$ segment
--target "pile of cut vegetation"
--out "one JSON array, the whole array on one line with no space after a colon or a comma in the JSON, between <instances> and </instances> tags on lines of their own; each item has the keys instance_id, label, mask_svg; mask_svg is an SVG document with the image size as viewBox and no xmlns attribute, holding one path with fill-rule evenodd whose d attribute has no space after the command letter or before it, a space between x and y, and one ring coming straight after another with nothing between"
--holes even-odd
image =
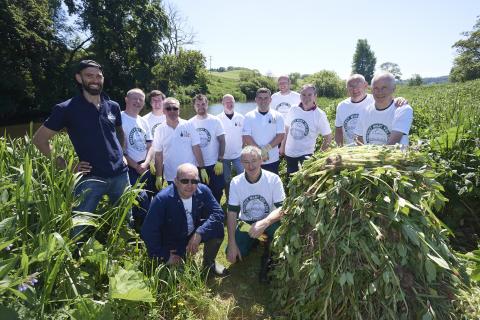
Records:
<instances>
[{"instance_id":1,"label":"pile of cut vegetation","mask_svg":"<svg viewBox=\"0 0 480 320\"><path fill-rule=\"evenodd\" d=\"M442 194L443 188L435 179L435 174L426 166L423 155L413 151L405 152L396 148L364 146L364 147L335 149L326 154L315 154L292 179L289 185L289 196L284 204L286 214L274 242L276 261L272 282L274 299L291 318L314 319L459 319L453 303L460 289L465 288L468 280L463 268L449 247L447 237L448 229L435 215L447 200Z\"/></svg>"}]
</instances>

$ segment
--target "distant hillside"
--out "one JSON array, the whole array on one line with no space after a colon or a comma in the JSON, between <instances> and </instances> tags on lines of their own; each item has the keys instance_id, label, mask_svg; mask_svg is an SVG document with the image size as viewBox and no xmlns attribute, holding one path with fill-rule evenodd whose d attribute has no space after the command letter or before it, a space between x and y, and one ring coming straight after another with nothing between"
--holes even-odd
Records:
<instances>
[{"instance_id":1,"label":"distant hillside","mask_svg":"<svg viewBox=\"0 0 480 320\"><path fill-rule=\"evenodd\" d=\"M430 77L422 78L423 84L426 85L431 84L435 84L448 83L448 75L446 76L434 77ZM408 85L409 79L407 79L399 81L399 85L400 84Z\"/></svg>"}]
</instances>

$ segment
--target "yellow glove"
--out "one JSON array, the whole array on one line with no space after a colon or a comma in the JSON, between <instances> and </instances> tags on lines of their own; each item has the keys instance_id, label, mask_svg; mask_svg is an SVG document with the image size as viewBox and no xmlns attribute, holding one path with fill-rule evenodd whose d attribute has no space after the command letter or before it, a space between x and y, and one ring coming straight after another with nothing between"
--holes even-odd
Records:
<instances>
[{"instance_id":1,"label":"yellow glove","mask_svg":"<svg viewBox=\"0 0 480 320\"><path fill-rule=\"evenodd\" d=\"M155 185L157 189L157 190L161 190L162 188L162 178L161 176L157 176L156 178Z\"/></svg>"},{"instance_id":2,"label":"yellow glove","mask_svg":"<svg viewBox=\"0 0 480 320\"><path fill-rule=\"evenodd\" d=\"M216 175L221 175L223 172L223 162L221 161L217 161L214 167L214 171Z\"/></svg>"},{"instance_id":3,"label":"yellow glove","mask_svg":"<svg viewBox=\"0 0 480 320\"><path fill-rule=\"evenodd\" d=\"M266 145L265 146L261 148L261 155L263 160L265 161L269 159L269 151L273 148L268 144Z\"/></svg>"},{"instance_id":4,"label":"yellow glove","mask_svg":"<svg viewBox=\"0 0 480 320\"><path fill-rule=\"evenodd\" d=\"M151 161L150 164L150 173L153 175L155 175L156 169L155 171L155 166L153 161Z\"/></svg>"},{"instance_id":5,"label":"yellow glove","mask_svg":"<svg viewBox=\"0 0 480 320\"><path fill-rule=\"evenodd\" d=\"M201 180L206 184L208 185L209 183L209 177L207 172L205 168L201 168L203 169L200 169Z\"/></svg>"}]
</instances>

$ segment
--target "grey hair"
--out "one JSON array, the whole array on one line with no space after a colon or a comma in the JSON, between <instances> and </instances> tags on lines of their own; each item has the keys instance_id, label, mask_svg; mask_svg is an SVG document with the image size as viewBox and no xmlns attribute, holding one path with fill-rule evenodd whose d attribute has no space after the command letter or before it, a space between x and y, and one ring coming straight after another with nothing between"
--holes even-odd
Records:
<instances>
[{"instance_id":1,"label":"grey hair","mask_svg":"<svg viewBox=\"0 0 480 320\"><path fill-rule=\"evenodd\" d=\"M176 178L178 178L181 174L181 173L186 171L189 169L190 169L196 172L197 177L198 179L198 171L197 167L190 163L183 163L178 166L176 174Z\"/></svg>"},{"instance_id":2,"label":"grey hair","mask_svg":"<svg viewBox=\"0 0 480 320\"><path fill-rule=\"evenodd\" d=\"M384 78L388 80L392 88L395 89L396 85L395 77L389 72L380 72L382 73L377 73L373 78L371 84L373 88L375 82L379 80Z\"/></svg>"},{"instance_id":3,"label":"grey hair","mask_svg":"<svg viewBox=\"0 0 480 320\"><path fill-rule=\"evenodd\" d=\"M304 84L301 89L300 92L302 92L307 89L313 89L315 94L317 94L317 92L316 88L314 84L308 83L310 84Z\"/></svg>"},{"instance_id":4,"label":"grey hair","mask_svg":"<svg viewBox=\"0 0 480 320\"><path fill-rule=\"evenodd\" d=\"M169 97L164 100L164 106L173 105L177 106L175 107L180 107L180 103L178 99L171 97Z\"/></svg>"},{"instance_id":5,"label":"grey hair","mask_svg":"<svg viewBox=\"0 0 480 320\"><path fill-rule=\"evenodd\" d=\"M367 82L364 76L360 74L352 74L347 80L346 82L347 86L350 81L359 80L363 82L361 83L365 83Z\"/></svg>"},{"instance_id":6,"label":"grey hair","mask_svg":"<svg viewBox=\"0 0 480 320\"><path fill-rule=\"evenodd\" d=\"M256 146L251 145L247 145L249 146L244 147L241 152L241 157L243 157L245 155L251 154L255 156L259 159L263 158L262 157L262 153L260 148Z\"/></svg>"}]
</instances>

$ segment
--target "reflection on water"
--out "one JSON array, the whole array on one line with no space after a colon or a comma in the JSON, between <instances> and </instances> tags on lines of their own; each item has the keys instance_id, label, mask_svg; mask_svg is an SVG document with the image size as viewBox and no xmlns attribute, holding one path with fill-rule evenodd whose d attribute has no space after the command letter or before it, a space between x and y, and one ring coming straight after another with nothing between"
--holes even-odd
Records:
<instances>
[{"instance_id":1,"label":"reflection on water","mask_svg":"<svg viewBox=\"0 0 480 320\"><path fill-rule=\"evenodd\" d=\"M248 112L256 108L257 106L255 102L244 102L246 103L240 102L235 102L235 112L237 112L243 115L244 115ZM208 113L215 115L216 115L220 114L223 110L223 105L221 104L213 104L215 105L210 105L208 109Z\"/></svg>"}]
</instances>

